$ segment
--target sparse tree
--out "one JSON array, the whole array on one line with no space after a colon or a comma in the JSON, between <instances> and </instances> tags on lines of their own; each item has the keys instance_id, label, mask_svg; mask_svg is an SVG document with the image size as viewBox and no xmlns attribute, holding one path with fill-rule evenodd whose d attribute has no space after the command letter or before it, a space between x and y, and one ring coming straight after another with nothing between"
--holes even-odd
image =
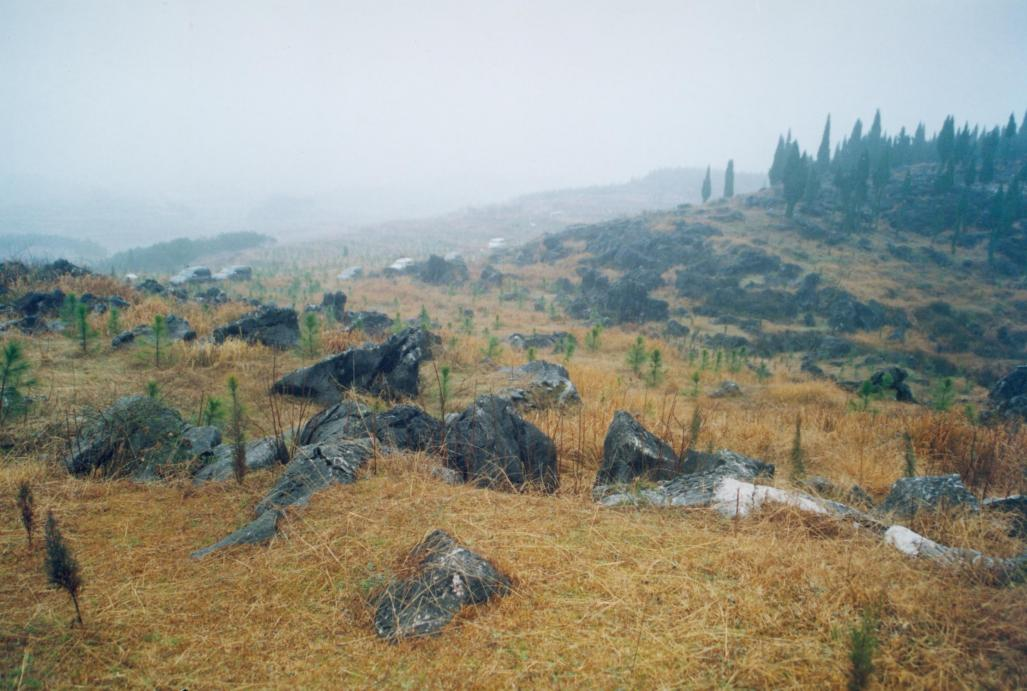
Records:
<instances>
[{"instance_id":1,"label":"sparse tree","mask_svg":"<svg viewBox=\"0 0 1027 691\"><path fill-rule=\"evenodd\" d=\"M805 191L807 173L809 165L808 158L805 154L800 155L797 142L793 142L792 146L789 151L783 177L784 189L784 195L786 203L786 216L792 217L795 205L802 197Z\"/></svg>"},{"instance_id":2,"label":"sparse tree","mask_svg":"<svg viewBox=\"0 0 1027 691\"><path fill-rule=\"evenodd\" d=\"M49 582L53 585L66 591L72 599L79 625L83 624L78 598L82 584L82 580L78 564L65 541L60 531L52 512L48 512L47 520L45 526L45 544L46 550L45 567Z\"/></svg>"},{"instance_id":3,"label":"sparse tree","mask_svg":"<svg viewBox=\"0 0 1027 691\"><path fill-rule=\"evenodd\" d=\"M320 321L314 312L307 312L304 316L301 333L301 338L302 350L305 357L314 358L320 353L320 336L321 326Z\"/></svg>"},{"instance_id":4,"label":"sparse tree","mask_svg":"<svg viewBox=\"0 0 1027 691\"><path fill-rule=\"evenodd\" d=\"M825 125L820 145L818 149L816 161L818 172L822 174L827 170L830 164L831 151L830 148L830 140L831 122L830 115L828 115Z\"/></svg>"},{"instance_id":5,"label":"sparse tree","mask_svg":"<svg viewBox=\"0 0 1027 691\"><path fill-rule=\"evenodd\" d=\"M705 204L712 194L711 171L710 167L708 166L702 185L701 194L703 203Z\"/></svg>"},{"instance_id":6,"label":"sparse tree","mask_svg":"<svg viewBox=\"0 0 1027 691\"><path fill-rule=\"evenodd\" d=\"M83 354L88 352L89 343L93 335L93 331L89 324L88 319L89 310L86 304L80 302L76 307L75 314L75 334Z\"/></svg>"},{"instance_id":7,"label":"sparse tree","mask_svg":"<svg viewBox=\"0 0 1027 691\"><path fill-rule=\"evenodd\" d=\"M801 424L801 416L796 416L796 422L792 448L790 454L790 459L792 471L792 477L796 479L802 479L805 475L806 471L805 464L805 453L802 447Z\"/></svg>"},{"instance_id":8,"label":"sparse tree","mask_svg":"<svg viewBox=\"0 0 1027 691\"><path fill-rule=\"evenodd\" d=\"M955 122L953 116L947 116L937 138L937 146L940 162L943 168L952 160L955 149Z\"/></svg>"},{"instance_id":9,"label":"sparse tree","mask_svg":"<svg viewBox=\"0 0 1027 691\"><path fill-rule=\"evenodd\" d=\"M112 306L108 312L107 329L107 336L117 336L120 332L120 312L117 307Z\"/></svg>"},{"instance_id":10,"label":"sparse tree","mask_svg":"<svg viewBox=\"0 0 1027 691\"><path fill-rule=\"evenodd\" d=\"M734 168L733 159L728 161L725 172L725 176L723 194L723 198L732 198L734 195Z\"/></svg>"},{"instance_id":11,"label":"sparse tree","mask_svg":"<svg viewBox=\"0 0 1027 691\"><path fill-rule=\"evenodd\" d=\"M916 458L914 445L910 434L907 432L903 434L904 450L904 475L907 477L915 477L917 473L916 470Z\"/></svg>"},{"instance_id":12,"label":"sparse tree","mask_svg":"<svg viewBox=\"0 0 1027 691\"><path fill-rule=\"evenodd\" d=\"M649 382L650 386L656 386L662 381L663 373L663 364L662 355L659 349L653 349L650 354L649 359Z\"/></svg>"},{"instance_id":13,"label":"sparse tree","mask_svg":"<svg viewBox=\"0 0 1027 691\"><path fill-rule=\"evenodd\" d=\"M772 186L776 185L782 182L787 155L784 138L779 136L778 142L775 151L772 164L768 174L769 180Z\"/></svg>"},{"instance_id":14,"label":"sparse tree","mask_svg":"<svg viewBox=\"0 0 1027 691\"><path fill-rule=\"evenodd\" d=\"M645 342L642 336L638 336L635 342L629 349L627 355L627 362L631 369L635 374L640 376L642 367L646 360L647 352Z\"/></svg>"},{"instance_id":15,"label":"sparse tree","mask_svg":"<svg viewBox=\"0 0 1027 691\"><path fill-rule=\"evenodd\" d=\"M155 367L160 367L160 350L161 342L166 332L166 323L164 315L156 314L152 326L152 332L154 347L154 355Z\"/></svg>"},{"instance_id":16,"label":"sparse tree","mask_svg":"<svg viewBox=\"0 0 1027 691\"><path fill-rule=\"evenodd\" d=\"M244 423L244 411L238 393L238 380L231 375L228 379L228 386L230 397L230 405L229 434L233 447L233 472L238 483L242 483L247 472Z\"/></svg>"},{"instance_id":17,"label":"sparse tree","mask_svg":"<svg viewBox=\"0 0 1027 691\"><path fill-rule=\"evenodd\" d=\"M0 362L0 429L9 418L27 409L27 402L23 388L33 383L28 377L29 365L24 355L20 341L10 340L4 345Z\"/></svg>"}]
</instances>

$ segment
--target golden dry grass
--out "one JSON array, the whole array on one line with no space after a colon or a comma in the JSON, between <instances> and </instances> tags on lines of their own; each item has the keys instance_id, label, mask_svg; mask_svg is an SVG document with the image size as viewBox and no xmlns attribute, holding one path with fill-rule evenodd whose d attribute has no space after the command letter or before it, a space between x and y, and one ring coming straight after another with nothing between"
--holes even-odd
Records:
<instances>
[{"instance_id":1,"label":"golden dry grass","mask_svg":"<svg viewBox=\"0 0 1027 691\"><path fill-rule=\"evenodd\" d=\"M53 687L548 687L842 687L847 675L848 632L868 606L882 617L875 684L882 688L1014 688L1027 678L1027 603L1021 587L997 587L971 571L948 569L904 557L872 536L837 522L772 508L747 521L727 521L706 510L599 510L589 494L613 411L626 408L679 450L696 405L705 415L699 445L729 448L778 464L777 485L790 486L788 459L796 416L801 414L808 472L831 478L842 490L857 482L879 498L902 472L902 433L911 432L924 468L949 470L970 457L966 441L975 429L963 418L881 401L870 414L851 411L849 394L826 382L808 381L789 358L768 363L774 375L762 382L753 371L702 371L699 397L691 396L693 364L673 344L650 339L666 356L662 383L649 387L626 366L623 355L637 333L616 328L605 331L597 353L584 348L584 328L515 303L415 285L406 279L373 279L357 284L350 305L414 316L422 305L443 325L437 363L453 367L452 411L495 385L490 376L497 365L523 363L526 355L505 345L493 362L483 362L488 336L562 329L576 333L580 346L567 365L584 401L579 407L528 416L557 442L563 487L554 497L446 486L429 475L434 459L407 455L374 460L356 485L331 488L290 513L279 537L268 547L242 547L196 562L187 556L245 522L276 474L254 472L245 481L194 488L185 480L156 485L68 478L58 467L70 422L83 407L101 407L156 380L163 397L191 418L207 395L223 396L227 376L239 376L251 437L271 432L267 387L277 374L305 363L301 357L231 341L223 345L175 344L166 365L156 370L144 346L117 353L104 346L84 357L61 335L25 339L44 405L9 428L0 477L0 675ZM374 637L367 597L396 571L405 552L433 528L442 528L490 558L516 580L513 595L465 612L437 638L389 645ZM39 513L54 510L84 572L83 628L70 627L70 602L44 584L39 550L28 552L12 499L22 480L31 481ZM1024 544L1008 537L1002 517L954 515L920 519L912 527L936 539L1001 555L1016 554ZM1025 433L1002 429L992 439L989 493L1023 490ZM210 310L146 299L130 310L140 324L169 309L185 316L203 333L244 309L237 305ZM421 406L439 414L433 366L423 368ZM281 400L287 426L295 428L315 411L300 401ZM745 397L714 400L706 395L725 377L741 383ZM332 330L321 341L328 351L344 348L358 337ZM462 333L460 309L475 310L473 334Z\"/></svg>"}]
</instances>

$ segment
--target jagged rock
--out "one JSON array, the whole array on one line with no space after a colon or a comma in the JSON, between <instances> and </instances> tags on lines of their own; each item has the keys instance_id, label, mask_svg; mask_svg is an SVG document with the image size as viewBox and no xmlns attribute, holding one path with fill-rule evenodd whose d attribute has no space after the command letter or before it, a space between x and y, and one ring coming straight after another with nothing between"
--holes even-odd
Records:
<instances>
[{"instance_id":1,"label":"jagged rock","mask_svg":"<svg viewBox=\"0 0 1027 691\"><path fill-rule=\"evenodd\" d=\"M670 446L647 430L629 412L617 411L608 429L604 442L602 463L595 479L595 486L629 482L637 478L649 480L666 480L676 476L681 470L677 456Z\"/></svg>"},{"instance_id":2,"label":"jagged rock","mask_svg":"<svg viewBox=\"0 0 1027 691\"><path fill-rule=\"evenodd\" d=\"M891 390L895 392L896 400L902 402L915 402L915 399L909 387L905 382L908 376L908 372L902 368L896 367L893 367L875 372L870 378L870 383L874 386L883 389Z\"/></svg>"},{"instance_id":3,"label":"jagged rock","mask_svg":"<svg viewBox=\"0 0 1027 691\"><path fill-rule=\"evenodd\" d=\"M665 328L665 332L669 337L683 338L688 336L690 332L689 327L673 319L667 321Z\"/></svg>"},{"instance_id":4,"label":"jagged rock","mask_svg":"<svg viewBox=\"0 0 1027 691\"><path fill-rule=\"evenodd\" d=\"M210 287L197 293L195 297L196 301L202 304L219 305L228 303L230 299L227 293L217 286L210 286Z\"/></svg>"},{"instance_id":5,"label":"jagged rock","mask_svg":"<svg viewBox=\"0 0 1027 691\"><path fill-rule=\"evenodd\" d=\"M943 509L963 508L975 512L979 510L978 500L967 490L957 473L943 476L927 477L904 477L895 482L880 508L881 512L898 514L904 516L912 516L921 510L933 511Z\"/></svg>"},{"instance_id":6,"label":"jagged rock","mask_svg":"<svg viewBox=\"0 0 1027 691\"><path fill-rule=\"evenodd\" d=\"M199 427L189 427L182 435L183 447L195 457L213 456L216 447L220 446L222 437L219 428L212 426L203 426Z\"/></svg>"},{"instance_id":7,"label":"jagged rock","mask_svg":"<svg viewBox=\"0 0 1027 691\"><path fill-rule=\"evenodd\" d=\"M146 278L136 286L137 290L146 293L156 295L163 294L167 291L165 287L153 278Z\"/></svg>"},{"instance_id":8,"label":"jagged rock","mask_svg":"<svg viewBox=\"0 0 1027 691\"><path fill-rule=\"evenodd\" d=\"M85 305L92 312L101 314L106 313L110 308L125 309L131 305L121 297L116 295L102 296L96 296L88 292L83 294L79 298L79 302Z\"/></svg>"},{"instance_id":9,"label":"jagged rock","mask_svg":"<svg viewBox=\"0 0 1027 691\"><path fill-rule=\"evenodd\" d=\"M176 286L192 283L198 283L212 280L212 274L209 268L202 266L192 266L184 269L169 279L170 284Z\"/></svg>"},{"instance_id":10,"label":"jagged rock","mask_svg":"<svg viewBox=\"0 0 1027 691\"><path fill-rule=\"evenodd\" d=\"M375 311L362 311L354 312L350 311L345 313L342 322L349 331L359 330L368 335L376 337L386 334L393 327L393 319L383 313Z\"/></svg>"},{"instance_id":11,"label":"jagged rock","mask_svg":"<svg viewBox=\"0 0 1027 691\"><path fill-rule=\"evenodd\" d=\"M298 319L296 311L290 308L281 308L266 306L259 310L248 314L235 321L217 328L212 333L213 342L220 344L230 337L240 338L248 342L258 342L271 348L286 349L294 347L299 341Z\"/></svg>"},{"instance_id":12,"label":"jagged rock","mask_svg":"<svg viewBox=\"0 0 1027 691\"><path fill-rule=\"evenodd\" d=\"M1020 365L996 383L989 393L989 403L992 409L988 411L989 417L1004 419L1019 419L1027 421L1027 365Z\"/></svg>"},{"instance_id":13,"label":"jagged rock","mask_svg":"<svg viewBox=\"0 0 1027 691\"><path fill-rule=\"evenodd\" d=\"M215 280L231 280L244 281L252 279L252 267L245 265L231 265L223 268L211 277Z\"/></svg>"},{"instance_id":14,"label":"jagged rock","mask_svg":"<svg viewBox=\"0 0 1027 691\"><path fill-rule=\"evenodd\" d=\"M356 481L356 472L372 454L372 444L366 440L334 440L326 442L301 446L286 466L285 472L271 490L257 505L255 512L258 516L268 510L293 505L307 505L311 496L332 484L351 484Z\"/></svg>"},{"instance_id":15,"label":"jagged rock","mask_svg":"<svg viewBox=\"0 0 1027 691\"><path fill-rule=\"evenodd\" d=\"M556 349L562 345L567 338L573 337L569 332L555 332L547 334L536 334L526 335L515 333L508 336L507 340L512 347L524 350L531 348L538 350L546 348Z\"/></svg>"},{"instance_id":16,"label":"jagged rock","mask_svg":"<svg viewBox=\"0 0 1027 691\"><path fill-rule=\"evenodd\" d=\"M636 271L626 274L611 284L608 278L593 269L579 269L582 280L579 289L579 295L568 307L568 312L576 318L604 318L616 324L629 323L642 323L650 321L664 321L668 318L669 310L667 301L651 298L648 293L654 285L650 279L653 274Z\"/></svg>"},{"instance_id":17,"label":"jagged rock","mask_svg":"<svg viewBox=\"0 0 1027 691\"><path fill-rule=\"evenodd\" d=\"M199 559L226 547L243 544L259 544L271 540L276 534L278 521L283 514L283 507L307 504L313 495L333 484L350 484L356 481L356 472L372 454L371 444L366 441L340 441L308 445L300 447L275 485L256 507L254 520L218 542L192 553L192 558Z\"/></svg>"},{"instance_id":18,"label":"jagged rock","mask_svg":"<svg viewBox=\"0 0 1027 691\"><path fill-rule=\"evenodd\" d=\"M554 491L559 484L555 444L536 427L519 416L510 400L488 395L479 398L447 426L447 466L461 472L465 481L488 487L519 488L528 485L538 485L546 491Z\"/></svg>"},{"instance_id":19,"label":"jagged rock","mask_svg":"<svg viewBox=\"0 0 1027 691\"><path fill-rule=\"evenodd\" d=\"M580 403L580 397L565 367L542 360L536 360L521 366L504 370L513 378L523 384L518 387L504 390L501 395L508 398L521 408L543 409Z\"/></svg>"},{"instance_id":20,"label":"jagged rock","mask_svg":"<svg viewBox=\"0 0 1027 691\"><path fill-rule=\"evenodd\" d=\"M172 314L165 317L165 332L163 337L164 341L177 341L190 342L196 339L197 335L186 320ZM113 348L117 349L134 342L136 338L153 338L153 329L151 325L139 325L128 331L124 331L113 338L111 344Z\"/></svg>"},{"instance_id":21,"label":"jagged rock","mask_svg":"<svg viewBox=\"0 0 1027 691\"><path fill-rule=\"evenodd\" d=\"M56 313L62 307L65 296L61 290L55 289L49 292L28 292L14 302L14 308L24 316L32 316Z\"/></svg>"},{"instance_id":22,"label":"jagged rock","mask_svg":"<svg viewBox=\"0 0 1027 691\"><path fill-rule=\"evenodd\" d=\"M457 257L450 259L444 258L437 255L431 255L427 261L422 264L416 264L411 270L424 282L435 285L458 285L467 281L469 277L467 266L461 258Z\"/></svg>"},{"instance_id":23,"label":"jagged rock","mask_svg":"<svg viewBox=\"0 0 1027 691\"><path fill-rule=\"evenodd\" d=\"M1014 495L1005 497L985 499L982 505L984 509L1011 513L1013 518L1010 535L1016 537L1027 538L1027 495Z\"/></svg>"},{"instance_id":24,"label":"jagged rock","mask_svg":"<svg viewBox=\"0 0 1027 691\"><path fill-rule=\"evenodd\" d=\"M341 323L344 319L347 300L346 294L341 291L324 292L321 304L322 309L330 314L336 321Z\"/></svg>"},{"instance_id":25,"label":"jagged rock","mask_svg":"<svg viewBox=\"0 0 1027 691\"><path fill-rule=\"evenodd\" d=\"M479 280L479 285L486 287L501 287L504 280L504 274L492 266L490 265L486 265L481 272Z\"/></svg>"},{"instance_id":26,"label":"jagged rock","mask_svg":"<svg viewBox=\"0 0 1027 691\"><path fill-rule=\"evenodd\" d=\"M873 498L868 492L858 485L853 485L850 489L848 495L848 501L852 504L859 506L865 509L870 509L874 507L874 502Z\"/></svg>"},{"instance_id":27,"label":"jagged rock","mask_svg":"<svg viewBox=\"0 0 1027 691\"><path fill-rule=\"evenodd\" d=\"M435 452L440 449L443 443L445 429L444 424L416 406L400 405L381 413L376 413L369 407L357 402L346 400L332 406L313 416L306 424L300 434L298 442L302 445L348 439L366 439L373 437L385 448L392 450Z\"/></svg>"},{"instance_id":28,"label":"jagged rock","mask_svg":"<svg viewBox=\"0 0 1027 691\"><path fill-rule=\"evenodd\" d=\"M723 380L717 388L708 395L713 398L739 397L743 395L741 388L737 383L731 380Z\"/></svg>"},{"instance_id":29,"label":"jagged rock","mask_svg":"<svg viewBox=\"0 0 1027 691\"><path fill-rule=\"evenodd\" d=\"M248 472L262 470L271 468L287 459L286 449L273 437L266 437L246 443L245 449L245 463ZM234 445L230 443L225 443L217 446L212 450L213 459L194 474L194 484L201 484L206 482L227 480L234 477Z\"/></svg>"},{"instance_id":30,"label":"jagged rock","mask_svg":"<svg viewBox=\"0 0 1027 691\"><path fill-rule=\"evenodd\" d=\"M340 272L337 276L337 280L344 281L354 280L363 276L363 267L359 266L350 266Z\"/></svg>"},{"instance_id":31,"label":"jagged rock","mask_svg":"<svg viewBox=\"0 0 1027 691\"><path fill-rule=\"evenodd\" d=\"M203 444L204 436L209 440L209 430L198 432L184 422L178 412L156 399L142 396L128 396L120 399L104 411L93 415L73 442L73 451L63 461L69 473L82 476L97 473L107 477L130 476L138 480L156 479L172 467L189 462L197 456L191 449L193 443L199 444L199 454L210 452Z\"/></svg>"},{"instance_id":32,"label":"jagged rock","mask_svg":"<svg viewBox=\"0 0 1027 691\"><path fill-rule=\"evenodd\" d=\"M340 401L340 391L348 389L357 389L390 398L405 396L416 397L419 391L419 370L422 362L431 358L432 334L420 328L407 328L380 344L348 349L341 354L330 356L309 367L299 369L286 375L272 386L275 393L312 398L323 403L334 403Z\"/></svg>"},{"instance_id":33,"label":"jagged rock","mask_svg":"<svg viewBox=\"0 0 1027 691\"><path fill-rule=\"evenodd\" d=\"M484 558L456 542L451 536L440 530L435 530L410 552L407 562L416 571L411 577L391 582L374 600L375 613L374 624L379 637L391 641L437 634L465 605L483 604L492 597L505 595L512 588L510 579Z\"/></svg>"}]
</instances>

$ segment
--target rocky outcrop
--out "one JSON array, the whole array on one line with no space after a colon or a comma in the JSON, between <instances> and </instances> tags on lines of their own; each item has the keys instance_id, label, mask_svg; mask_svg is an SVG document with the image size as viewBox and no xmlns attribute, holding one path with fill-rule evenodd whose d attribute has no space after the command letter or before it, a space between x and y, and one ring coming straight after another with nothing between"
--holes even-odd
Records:
<instances>
[{"instance_id":1,"label":"rocky outcrop","mask_svg":"<svg viewBox=\"0 0 1027 691\"><path fill-rule=\"evenodd\" d=\"M204 266L192 266L184 269L169 279L170 283L175 286L204 282L212 280L212 274L209 268Z\"/></svg>"},{"instance_id":2,"label":"rocky outcrop","mask_svg":"<svg viewBox=\"0 0 1027 691\"><path fill-rule=\"evenodd\" d=\"M741 388L737 383L731 380L723 380L720 384L714 391L708 395L712 398L722 398L739 397L743 395Z\"/></svg>"},{"instance_id":3,"label":"rocky outcrop","mask_svg":"<svg viewBox=\"0 0 1027 691\"><path fill-rule=\"evenodd\" d=\"M298 440L301 445L318 443L335 440L354 440L374 438L383 452L394 451L435 452L441 449L445 431L444 424L416 406L400 405L382 413L376 413L369 407L354 401L346 400L329 407L312 417L303 428Z\"/></svg>"},{"instance_id":4,"label":"rocky outcrop","mask_svg":"<svg viewBox=\"0 0 1027 691\"><path fill-rule=\"evenodd\" d=\"M350 311L345 313L342 322L350 332L356 330L373 337L379 337L389 332L393 325L393 319L383 313L375 311Z\"/></svg>"},{"instance_id":5,"label":"rocky outcrop","mask_svg":"<svg viewBox=\"0 0 1027 691\"><path fill-rule=\"evenodd\" d=\"M139 396L128 396L120 399L104 411L89 415L86 424L73 441L72 451L64 460L64 465L71 474L82 476L96 474L106 477L129 477L141 481L158 479L175 468L187 468L196 457L208 456L221 435L213 428L195 428L185 423L178 412L157 399Z\"/></svg>"},{"instance_id":6,"label":"rocky outcrop","mask_svg":"<svg viewBox=\"0 0 1027 691\"><path fill-rule=\"evenodd\" d=\"M882 512L895 514L909 518L920 511L933 511L959 508L975 512L979 510L978 500L967 489L957 473L943 476L929 477L905 477L896 481L880 507Z\"/></svg>"},{"instance_id":7,"label":"rocky outcrop","mask_svg":"<svg viewBox=\"0 0 1027 691\"><path fill-rule=\"evenodd\" d=\"M573 338L569 332L552 332L554 333L525 335L518 333L514 333L507 337L507 341L512 347L524 350L531 348L538 350L545 349L551 349L555 350L561 346L568 338Z\"/></svg>"},{"instance_id":8,"label":"rocky outcrop","mask_svg":"<svg viewBox=\"0 0 1027 691\"><path fill-rule=\"evenodd\" d=\"M560 365L542 360L536 360L521 366L504 370L516 385L502 391L501 395L511 400L519 407L526 409L543 409L578 404L581 400L566 368Z\"/></svg>"},{"instance_id":9,"label":"rocky outcrop","mask_svg":"<svg viewBox=\"0 0 1027 691\"><path fill-rule=\"evenodd\" d=\"M372 454L371 444L366 441L343 441L312 444L300 447L287 465L285 471L270 491L256 506L254 519L246 525L208 547L193 552L191 556L198 559L227 547L245 544L259 544L269 541L276 533L279 520L285 507L297 505L306 505L314 494L334 484L350 484L356 481L356 473Z\"/></svg>"},{"instance_id":10,"label":"rocky outcrop","mask_svg":"<svg viewBox=\"0 0 1027 691\"><path fill-rule=\"evenodd\" d=\"M328 357L312 365L287 374L272 386L275 393L311 398L322 403L334 403L339 401L341 391L355 389L392 399L418 396L420 364L431 357L432 334L420 328L407 328L380 344L348 349L342 353Z\"/></svg>"},{"instance_id":11,"label":"rocky outcrop","mask_svg":"<svg viewBox=\"0 0 1027 691\"><path fill-rule=\"evenodd\" d=\"M413 549L406 560L414 572L411 576L391 582L374 599L374 626L379 637L391 641L437 634L465 605L483 604L492 597L505 595L511 589L511 581L489 561L455 541L451 536L441 530L435 530Z\"/></svg>"},{"instance_id":12,"label":"rocky outcrop","mask_svg":"<svg viewBox=\"0 0 1027 691\"><path fill-rule=\"evenodd\" d=\"M266 437L249 442L245 446L245 465L248 472L270 469L288 460L287 449L273 437ZM233 444L227 443L215 446L211 454L211 460L194 474L194 484L202 484L206 482L225 481L234 477L234 456L235 448Z\"/></svg>"},{"instance_id":13,"label":"rocky outcrop","mask_svg":"<svg viewBox=\"0 0 1027 691\"><path fill-rule=\"evenodd\" d=\"M196 339L197 335L186 320L172 314L165 317L165 332L162 338L166 341L177 341L190 342ZM117 349L134 342L138 338L152 339L154 334L152 325L139 325L130 330L122 332L112 339L111 346Z\"/></svg>"},{"instance_id":14,"label":"rocky outcrop","mask_svg":"<svg viewBox=\"0 0 1027 691\"><path fill-rule=\"evenodd\" d=\"M35 291L26 293L14 302L14 308L24 316L38 316L57 313L63 305L65 295L59 288L48 292L41 292Z\"/></svg>"},{"instance_id":15,"label":"rocky outcrop","mask_svg":"<svg viewBox=\"0 0 1027 691\"><path fill-rule=\"evenodd\" d=\"M497 288L502 287L505 277L503 273L491 265L486 265L481 271L478 283L482 288Z\"/></svg>"},{"instance_id":16,"label":"rocky outcrop","mask_svg":"<svg viewBox=\"0 0 1027 691\"><path fill-rule=\"evenodd\" d=\"M445 258L432 254L427 261L413 265L410 270L421 280L427 283L435 285L459 285L465 283L469 278L469 272L464 261L460 257Z\"/></svg>"},{"instance_id":17,"label":"rocky outcrop","mask_svg":"<svg viewBox=\"0 0 1027 691\"><path fill-rule=\"evenodd\" d=\"M670 479L681 473L678 458L670 446L647 430L629 412L617 411L609 427L604 441L602 462L595 480L596 486L631 482L637 478L653 481Z\"/></svg>"},{"instance_id":18,"label":"rocky outcrop","mask_svg":"<svg viewBox=\"0 0 1027 691\"><path fill-rule=\"evenodd\" d=\"M279 349L288 349L296 346L299 340L298 318L295 309L266 306L237 320L214 329L212 336L214 342L220 344L230 337L244 340L251 343L260 343L266 346Z\"/></svg>"},{"instance_id":19,"label":"rocky outcrop","mask_svg":"<svg viewBox=\"0 0 1027 691\"><path fill-rule=\"evenodd\" d=\"M1011 524L1010 535L1014 537L1027 538L1027 495L1012 495L1006 497L990 498L983 501L982 506L985 510L1002 512L1010 514L1012 520Z\"/></svg>"},{"instance_id":20,"label":"rocky outcrop","mask_svg":"<svg viewBox=\"0 0 1027 691\"><path fill-rule=\"evenodd\" d=\"M665 321L670 313L667 301L650 298L649 291L654 287L652 279L655 274L636 271L626 274L612 283L607 277L593 269L579 269L581 280L578 290L578 295L568 306L568 313L575 318L598 320L605 320L615 324L630 323L642 323L652 321Z\"/></svg>"},{"instance_id":21,"label":"rocky outcrop","mask_svg":"<svg viewBox=\"0 0 1027 691\"><path fill-rule=\"evenodd\" d=\"M252 279L252 268L247 265L231 265L223 268L212 276L213 280L226 281L247 281Z\"/></svg>"},{"instance_id":22,"label":"rocky outcrop","mask_svg":"<svg viewBox=\"0 0 1027 691\"><path fill-rule=\"evenodd\" d=\"M492 488L513 489L535 486L547 491L554 491L558 486L558 471L555 445L542 431L519 416L510 400L490 395L481 397L446 425L447 466L461 473L465 481Z\"/></svg>"},{"instance_id":23,"label":"rocky outcrop","mask_svg":"<svg viewBox=\"0 0 1027 691\"><path fill-rule=\"evenodd\" d=\"M1027 421L1027 365L1020 365L1003 377L991 390L989 394L989 405L988 418L993 419L1020 420Z\"/></svg>"},{"instance_id":24,"label":"rocky outcrop","mask_svg":"<svg viewBox=\"0 0 1027 691\"><path fill-rule=\"evenodd\" d=\"M878 371L871 375L869 380L871 385L879 389L884 390L893 391L895 395L896 400L900 402L915 402L915 399L906 381L908 377L908 372L902 368L896 367L892 367Z\"/></svg>"}]
</instances>

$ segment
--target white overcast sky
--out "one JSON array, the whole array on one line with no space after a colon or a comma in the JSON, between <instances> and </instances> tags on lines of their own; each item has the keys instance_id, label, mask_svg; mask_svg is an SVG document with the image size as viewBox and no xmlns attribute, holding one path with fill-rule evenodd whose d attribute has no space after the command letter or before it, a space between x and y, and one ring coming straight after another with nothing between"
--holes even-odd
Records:
<instances>
[{"instance_id":1,"label":"white overcast sky","mask_svg":"<svg viewBox=\"0 0 1027 691\"><path fill-rule=\"evenodd\" d=\"M778 133L790 127L806 147L815 149L826 113L831 112L838 136L880 106L888 131L924 119L933 131L948 112L963 121L999 124L1015 110L1018 123L1027 107L1027 0L889 1L545 1L286 2L207 0L197 2L0 0L0 197L84 187L122 194L191 198L201 196L326 195L362 188L432 191L449 201L488 201L534 190L623 180L662 166L721 166L731 156L740 170L765 171Z\"/></svg>"}]
</instances>

